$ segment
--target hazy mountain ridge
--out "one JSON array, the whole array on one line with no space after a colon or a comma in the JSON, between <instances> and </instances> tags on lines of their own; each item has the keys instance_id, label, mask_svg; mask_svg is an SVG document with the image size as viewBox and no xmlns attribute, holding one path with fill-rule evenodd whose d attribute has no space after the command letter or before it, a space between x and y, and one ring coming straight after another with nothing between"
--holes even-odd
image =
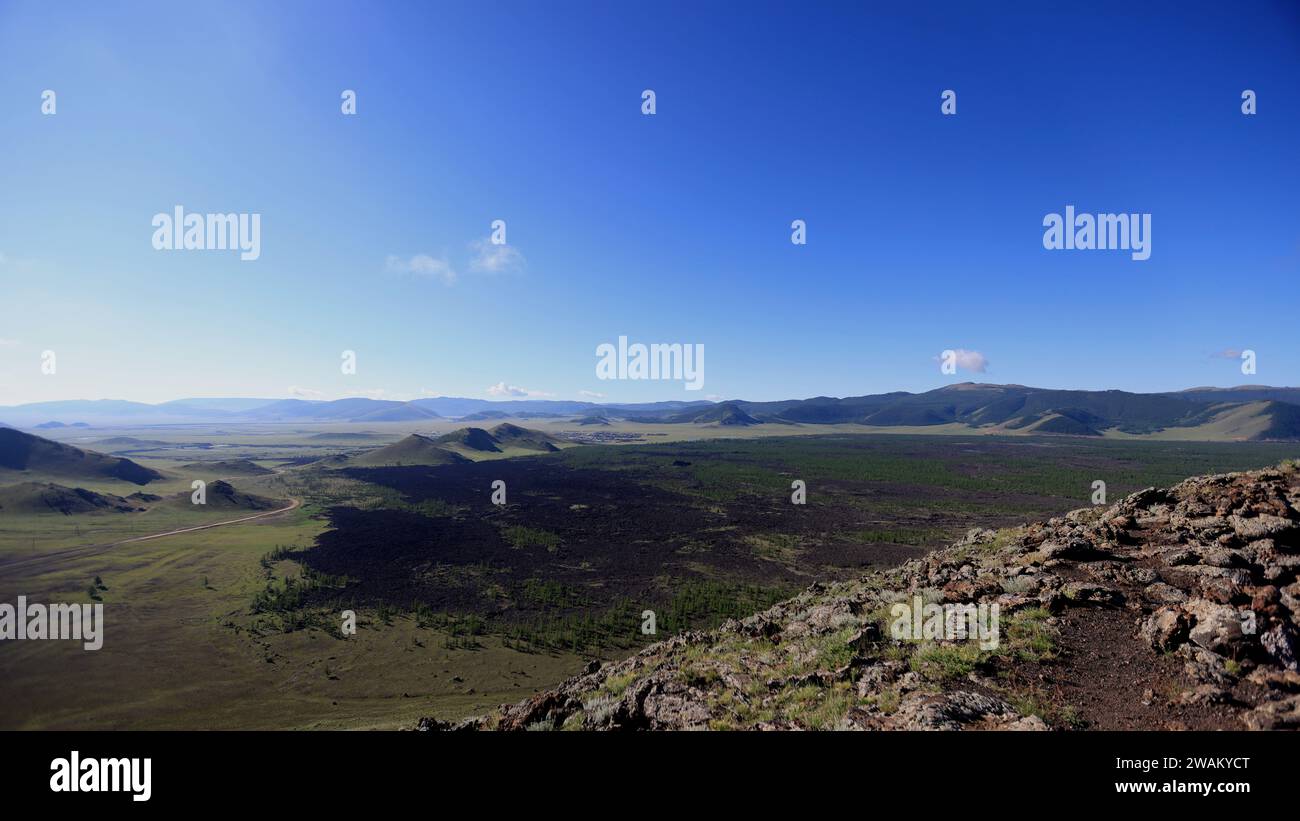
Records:
<instances>
[{"instance_id":1,"label":"hazy mountain ridge","mask_svg":"<svg viewBox=\"0 0 1300 821\"><path fill-rule=\"evenodd\" d=\"M1300 388L1249 385L1232 388L1195 388L1184 391L1145 394L1114 390L1102 391L1042 389L1016 385L960 383L921 393L898 392L842 398L826 397L759 402L745 400L636 403L629 404L552 400L490 400L443 397L401 401L356 397L329 401L296 399L278 400L229 399L183 400L155 405L114 400L46 402L0 408L4 422L29 426L72 420L142 421L304 422L403 422L451 418L480 419L564 416L603 417L637 422L748 425L764 423L851 424L885 427L929 427L954 424L1011 431L1096 436L1108 431L1140 436L1173 428L1211 426L1217 437L1232 439L1300 439Z\"/></svg>"}]
</instances>

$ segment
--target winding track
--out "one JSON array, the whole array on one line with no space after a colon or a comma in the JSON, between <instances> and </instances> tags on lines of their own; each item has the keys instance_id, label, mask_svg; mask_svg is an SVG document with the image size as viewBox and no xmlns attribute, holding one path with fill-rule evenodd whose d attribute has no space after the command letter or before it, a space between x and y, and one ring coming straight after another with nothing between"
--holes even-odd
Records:
<instances>
[{"instance_id":1,"label":"winding track","mask_svg":"<svg viewBox=\"0 0 1300 821\"><path fill-rule=\"evenodd\" d=\"M280 514L293 510L301 505L301 500L291 497L291 503L285 507L235 519L178 529L106 543L86 545L61 550L37 556L26 556L0 561L0 573L7 573L14 570L35 570L41 573L44 564L56 564L63 560L93 555L119 545L156 539L191 532L247 522Z\"/></svg>"}]
</instances>

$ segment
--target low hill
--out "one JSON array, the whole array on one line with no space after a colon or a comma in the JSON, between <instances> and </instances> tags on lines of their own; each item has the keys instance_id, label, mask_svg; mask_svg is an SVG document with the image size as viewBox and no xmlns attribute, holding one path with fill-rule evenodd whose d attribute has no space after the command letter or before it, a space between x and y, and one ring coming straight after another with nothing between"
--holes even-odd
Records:
<instances>
[{"instance_id":1,"label":"low hill","mask_svg":"<svg viewBox=\"0 0 1300 821\"><path fill-rule=\"evenodd\" d=\"M1258 401L1241 404L1223 403L1212 406L1198 416L1192 425L1174 431L1184 438L1229 441L1300 441L1300 406L1274 401Z\"/></svg>"},{"instance_id":2,"label":"low hill","mask_svg":"<svg viewBox=\"0 0 1300 821\"><path fill-rule=\"evenodd\" d=\"M363 467L437 465L463 463L470 461L463 456L439 445L435 440L416 434L412 434L398 442L342 460L341 464L350 467Z\"/></svg>"},{"instance_id":3,"label":"low hill","mask_svg":"<svg viewBox=\"0 0 1300 821\"><path fill-rule=\"evenodd\" d=\"M713 424L728 426L747 426L760 424L759 420L753 417L734 402L727 402L717 405L692 409L671 415L666 421L676 423Z\"/></svg>"},{"instance_id":4,"label":"low hill","mask_svg":"<svg viewBox=\"0 0 1300 821\"><path fill-rule=\"evenodd\" d=\"M158 440L149 440L126 436L117 436L98 440L94 442L96 447L106 447L124 449L165 446L169 443Z\"/></svg>"},{"instance_id":5,"label":"low hill","mask_svg":"<svg viewBox=\"0 0 1300 821\"><path fill-rule=\"evenodd\" d=\"M505 419L510 418L512 414L502 411L487 410L474 413L461 417L459 421L487 421Z\"/></svg>"},{"instance_id":6,"label":"low hill","mask_svg":"<svg viewBox=\"0 0 1300 821\"><path fill-rule=\"evenodd\" d=\"M0 488L0 513L57 514L68 515L91 512L132 512L141 511L146 508L130 499L110 494L99 493L82 488L72 488L52 483L26 482Z\"/></svg>"},{"instance_id":7,"label":"low hill","mask_svg":"<svg viewBox=\"0 0 1300 821\"><path fill-rule=\"evenodd\" d=\"M749 424L781 422L807 424L860 424L883 427L929 427L950 426L948 430L995 428L1009 432L1094 436L1115 434L1188 439L1234 439L1262 437L1278 440L1300 440L1300 433L1293 421L1300 406L1300 389L1252 386L1230 389L1198 389L1177 393L1141 394L1115 390L1096 391L1041 389L1018 385L959 383L922 393L898 392L842 398L820 396L808 399L765 402L730 400L719 405L653 414L636 414L636 420L675 423ZM1211 424L1217 416L1232 410L1243 411L1255 429L1249 433L1226 430L1232 426Z\"/></svg>"},{"instance_id":8,"label":"low hill","mask_svg":"<svg viewBox=\"0 0 1300 821\"><path fill-rule=\"evenodd\" d=\"M439 446L473 459L496 458L560 450L560 441L546 433L509 423L502 423L490 431L476 427L459 428L432 440Z\"/></svg>"},{"instance_id":9,"label":"low hill","mask_svg":"<svg viewBox=\"0 0 1300 821\"><path fill-rule=\"evenodd\" d=\"M1226 730L1300 729L1300 580L1300 466L1292 462L1276 469L1196 477L1166 489L1146 488L1112 505L1080 509L1058 518L1000 531L973 529L958 543L891 570L874 572L854 581L813 585L794 598L713 631L679 633L619 662L597 663L557 687L458 725L456 729L539 730L786 729L944 730L978 729ZM449 724L424 718L420 729L453 729Z\"/></svg>"},{"instance_id":10,"label":"low hill","mask_svg":"<svg viewBox=\"0 0 1300 821\"><path fill-rule=\"evenodd\" d=\"M882 426L926 426L946 424L953 421L951 414L929 407L918 407L895 405L890 405L866 416L860 421L864 424Z\"/></svg>"},{"instance_id":11,"label":"low hill","mask_svg":"<svg viewBox=\"0 0 1300 821\"><path fill-rule=\"evenodd\" d=\"M259 476L273 474L274 471L246 459L232 459L234 460L204 461L190 463L182 466L183 470L227 476Z\"/></svg>"},{"instance_id":12,"label":"low hill","mask_svg":"<svg viewBox=\"0 0 1300 821\"><path fill-rule=\"evenodd\" d=\"M1101 432L1095 429L1089 422L1095 418L1089 414L1076 412L1060 411L1041 414L1031 423L1023 427L1024 431L1033 433L1084 436L1102 436Z\"/></svg>"},{"instance_id":13,"label":"low hill","mask_svg":"<svg viewBox=\"0 0 1300 821\"><path fill-rule=\"evenodd\" d=\"M207 509L260 511L271 510L285 506L286 502L240 491L225 480L217 480L205 484L205 505ZM186 491L168 501L168 506L182 508L197 507L193 502L192 491Z\"/></svg>"},{"instance_id":14,"label":"low hill","mask_svg":"<svg viewBox=\"0 0 1300 821\"><path fill-rule=\"evenodd\" d=\"M45 439L41 437L8 428L0 430L0 479L9 480L9 477L26 473L85 481L94 480L120 480L141 485L163 478L162 474L125 458L110 456Z\"/></svg>"},{"instance_id":15,"label":"low hill","mask_svg":"<svg viewBox=\"0 0 1300 821\"><path fill-rule=\"evenodd\" d=\"M351 421L358 422L397 422L435 420L444 418L430 410L409 403L397 406L380 409L354 417Z\"/></svg>"},{"instance_id":16,"label":"low hill","mask_svg":"<svg viewBox=\"0 0 1300 821\"><path fill-rule=\"evenodd\" d=\"M463 448L474 451L485 452L500 452L499 442L486 430L476 427L464 427L436 437L433 441L443 446Z\"/></svg>"},{"instance_id":17,"label":"low hill","mask_svg":"<svg viewBox=\"0 0 1300 821\"><path fill-rule=\"evenodd\" d=\"M1260 414L1268 418L1268 423L1254 438L1258 440L1270 440L1293 441L1300 440L1300 405L1289 404L1276 401L1269 401L1262 403Z\"/></svg>"},{"instance_id":18,"label":"low hill","mask_svg":"<svg viewBox=\"0 0 1300 821\"><path fill-rule=\"evenodd\" d=\"M502 423L491 430L491 436L502 447L508 449L518 449L543 452L554 452L560 449L557 445L558 440L543 432L518 426L510 423Z\"/></svg>"}]
</instances>

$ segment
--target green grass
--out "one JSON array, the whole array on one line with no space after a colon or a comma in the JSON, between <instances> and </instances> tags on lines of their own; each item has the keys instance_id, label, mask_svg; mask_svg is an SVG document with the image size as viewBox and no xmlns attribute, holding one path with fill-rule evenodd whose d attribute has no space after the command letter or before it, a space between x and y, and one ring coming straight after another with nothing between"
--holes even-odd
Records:
<instances>
[{"instance_id":1,"label":"green grass","mask_svg":"<svg viewBox=\"0 0 1300 821\"><path fill-rule=\"evenodd\" d=\"M7 648L6 699L0 705L0 728L387 727L407 725L421 714L455 718L514 701L579 670L585 655L620 656L683 629L707 629L728 618L743 618L795 592L770 583L689 576L694 569L668 568L645 595L592 607L600 587L536 578L507 586L498 598L527 600L541 613L516 625L466 613L436 613L417 607L358 608L359 633L337 638L338 610L298 607L300 591L339 580L312 579L288 554L309 547L326 526L320 514L333 504L400 509L432 517L465 515L465 510L438 500L417 503L377 486L311 467L233 481L239 490L273 498L304 497L304 508L273 519L126 545L3 577L4 586L46 599L80 601L95 595L106 604L106 649L90 655L53 643L19 643ZM833 506L856 512L852 530L828 534L783 528L760 545L775 559L834 538L914 544L935 532L932 516L952 513L1004 518L1088 506L1092 480L1106 479L1111 500L1140 487L1171 484L1194 474L1260 467L1297 455L1296 445L911 435L850 436L817 428L774 439L765 433L675 426L671 437L723 435L731 438L649 445L591 446L542 457L578 467L615 471L682 495L683 503L728 514L733 501L752 497L772 508L788 505L791 479L808 481L810 515ZM230 512L160 506L148 513L0 517L0 557L24 557L233 517ZM274 466L277 458L329 455L344 447L311 440L325 425L286 432L281 425L228 432L213 428L141 434L141 439L208 440L238 457ZM1003 645L996 653L1017 660L1050 663L1057 648L1043 612L1025 611L1003 619ZM193 449L128 457L171 475L144 488L124 483L82 483L90 489L115 494L188 492L188 477L177 467L196 460ZM746 708L770 721L783 710L811 726L834 727L844 713L840 694L806 694L778 707ZM930 678L960 677L992 660L969 648L916 648L914 665ZM515 546L560 551L559 534L515 524L501 534ZM489 569L435 567L436 584L496 584ZM833 634L818 650L818 666L838 662L847 638ZM640 635L642 609L658 613L658 636ZM406 435L402 425L373 425L381 443ZM897 696L881 694L881 710ZM647 434L669 426L641 426Z\"/></svg>"},{"instance_id":2,"label":"green grass","mask_svg":"<svg viewBox=\"0 0 1300 821\"><path fill-rule=\"evenodd\" d=\"M126 545L95 555L71 557L54 567L23 575L20 588L36 601L84 601L92 579L105 606L105 644L92 654L59 642L18 642L9 647L0 727L7 729L213 729L382 728L410 727L421 715L455 719L524 697L532 688L552 685L581 668L583 658L566 652L520 653L460 616L422 626L398 613L384 627L373 610L358 609L358 634L337 638L341 614L296 610L279 594L265 599L269 612L253 613L251 605L272 578L277 592L300 575L298 565L283 555L310 543L326 524L302 509L267 520Z\"/></svg>"},{"instance_id":3,"label":"green grass","mask_svg":"<svg viewBox=\"0 0 1300 821\"><path fill-rule=\"evenodd\" d=\"M916 649L909 662L911 669L919 673L926 679L937 682L950 682L962 679L986 664L993 655L987 651L982 651L975 642L964 642L959 644L943 645L925 643Z\"/></svg>"},{"instance_id":4,"label":"green grass","mask_svg":"<svg viewBox=\"0 0 1300 821\"><path fill-rule=\"evenodd\" d=\"M1046 622L1052 615L1044 608L1031 608L1015 612L1007 619L1005 632L1006 646L1001 649L1003 653L1022 661L1043 662L1052 660L1057 656L1056 629Z\"/></svg>"},{"instance_id":5,"label":"green grass","mask_svg":"<svg viewBox=\"0 0 1300 821\"><path fill-rule=\"evenodd\" d=\"M546 530L519 525L514 525L503 528L502 533L503 538L513 547L519 549L535 547L541 547L552 553L557 551L561 543L559 536Z\"/></svg>"}]
</instances>

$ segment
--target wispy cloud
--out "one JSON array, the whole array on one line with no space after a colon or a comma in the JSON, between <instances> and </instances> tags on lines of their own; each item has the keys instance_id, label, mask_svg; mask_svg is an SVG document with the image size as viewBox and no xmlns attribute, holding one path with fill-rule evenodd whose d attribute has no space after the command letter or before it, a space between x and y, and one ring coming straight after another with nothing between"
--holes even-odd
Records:
<instances>
[{"instance_id":1,"label":"wispy cloud","mask_svg":"<svg viewBox=\"0 0 1300 821\"><path fill-rule=\"evenodd\" d=\"M586 390L579 390L578 392L580 396L593 399L601 399L605 398L606 394L598 392Z\"/></svg>"},{"instance_id":2,"label":"wispy cloud","mask_svg":"<svg viewBox=\"0 0 1300 821\"><path fill-rule=\"evenodd\" d=\"M291 395L296 398L307 399L323 399L324 393L320 391L298 386L291 386L287 389Z\"/></svg>"},{"instance_id":3,"label":"wispy cloud","mask_svg":"<svg viewBox=\"0 0 1300 821\"><path fill-rule=\"evenodd\" d=\"M6 338L0 338L0 347L13 347L17 346L21 344L19 340Z\"/></svg>"},{"instance_id":4,"label":"wispy cloud","mask_svg":"<svg viewBox=\"0 0 1300 821\"><path fill-rule=\"evenodd\" d=\"M1242 349L1228 348L1225 349L1211 354L1209 358L1215 359L1219 358L1223 359L1238 360L1242 357Z\"/></svg>"},{"instance_id":5,"label":"wispy cloud","mask_svg":"<svg viewBox=\"0 0 1300 821\"><path fill-rule=\"evenodd\" d=\"M457 273L446 259L439 259L427 254L417 254L409 258L404 258L394 255L388 255L386 262L386 266L389 271L407 275L438 280L449 286L454 284L457 280Z\"/></svg>"},{"instance_id":6,"label":"wispy cloud","mask_svg":"<svg viewBox=\"0 0 1300 821\"><path fill-rule=\"evenodd\" d=\"M489 395L497 397L520 398L543 398L555 396L549 392L533 390L514 385L508 385L503 381L489 387L485 390Z\"/></svg>"},{"instance_id":7,"label":"wispy cloud","mask_svg":"<svg viewBox=\"0 0 1300 821\"><path fill-rule=\"evenodd\" d=\"M522 253L515 247L507 244L494 244L486 237L471 242L470 247L474 254L470 264L470 269L477 272L498 273L520 271L525 267L526 261Z\"/></svg>"}]
</instances>

